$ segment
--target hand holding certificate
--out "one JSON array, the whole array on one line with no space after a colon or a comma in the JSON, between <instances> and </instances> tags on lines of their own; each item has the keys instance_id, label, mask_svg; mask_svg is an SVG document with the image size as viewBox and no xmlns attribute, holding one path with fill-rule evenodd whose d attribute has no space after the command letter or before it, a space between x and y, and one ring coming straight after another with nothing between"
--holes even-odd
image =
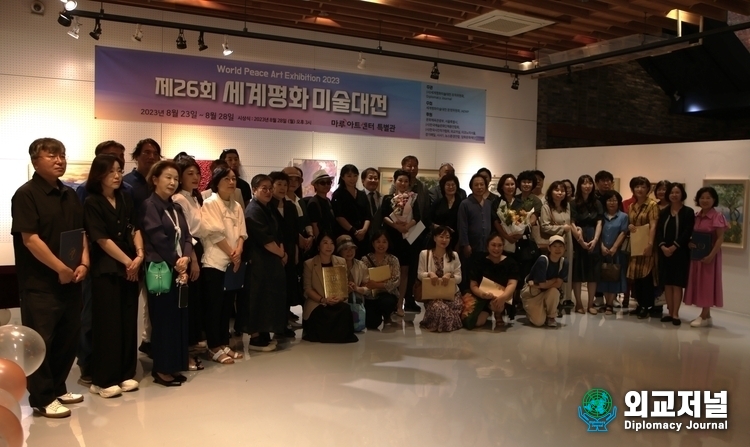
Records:
<instances>
[{"instance_id":1,"label":"hand holding certificate","mask_svg":"<svg viewBox=\"0 0 750 447\"><path fill-rule=\"evenodd\" d=\"M75 230L67 231L60 233L60 242L59 259L68 267L72 270L75 270L81 263L83 248L83 241L84 229L77 229Z\"/></svg>"},{"instance_id":2,"label":"hand holding certificate","mask_svg":"<svg viewBox=\"0 0 750 447\"><path fill-rule=\"evenodd\" d=\"M422 281L422 300L453 300L456 290L456 283L454 278L451 278L446 281L436 281L436 285L433 285L432 281L428 280Z\"/></svg>"},{"instance_id":3,"label":"hand holding certificate","mask_svg":"<svg viewBox=\"0 0 750 447\"><path fill-rule=\"evenodd\" d=\"M382 265L384 266L374 267L368 269L370 280L374 282L384 282L390 279L391 275L390 266L386 265Z\"/></svg>"},{"instance_id":4,"label":"hand holding certificate","mask_svg":"<svg viewBox=\"0 0 750 447\"><path fill-rule=\"evenodd\" d=\"M485 294L489 294L493 296L493 299L497 298L503 293L505 289L502 285L498 284L491 280L485 277L483 277L479 286L479 290ZM507 299L512 302L512 295Z\"/></svg>"},{"instance_id":5,"label":"hand holding certificate","mask_svg":"<svg viewBox=\"0 0 750 447\"><path fill-rule=\"evenodd\" d=\"M641 226L636 226L634 231L630 232L630 242L631 256L647 256L652 254L650 253L644 253L646 249L650 244L650 224L646 224Z\"/></svg>"},{"instance_id":6,"label":"hand holding certificate","mask_svg":"<svg viewBox=\"0 0 750 447\"><path fill-rule=\"evenodd\" d=\"M340 301L345 300L348 296L348 278L346 266L322 267L323 275L323 281L325 298Z\"/></svg>"}]
</instances>

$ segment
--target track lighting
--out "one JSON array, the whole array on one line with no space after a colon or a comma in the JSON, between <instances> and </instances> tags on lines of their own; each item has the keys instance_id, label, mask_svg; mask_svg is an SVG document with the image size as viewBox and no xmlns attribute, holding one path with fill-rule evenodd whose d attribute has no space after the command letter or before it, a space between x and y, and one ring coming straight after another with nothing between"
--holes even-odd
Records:
<instances>
[{"instance_id":1,"label":"track lighting","mask_svg":"<svg viewBox=\"0 0 750 447\"><path fill-rule=\"evenodd\" d=\"M75 39L79 39L80 23L76 17L75 23L72 29L67 32L67 34Z\"/></svg>"},{"instance_id":2,"label":"track lighting","mask_svg":"<svg viewBox=\"0 0 750 447\"><path fill-rule=\"evenodd\" d=\"M96 19L95 26L94 30L88 34L92 37L92 38L98 41L102 32L101 24L99 19Z\"/></svg>"},{"instance_id":3,"label":"track lighting","mask_svg":"<svg viewBox=\"0 0 750 447\"><path fill-rule=\"evenodd\" d=\"M362 57L362 53L360 51L359 55L357 67L359 69L365 69L366 63L366 59Z\"/></svg>"},{"instance_id":4,"label":"track lighting","mask_svg":"<svg viewBox=\"0 0 750 447\"><path fill-rule=\"evenodd\" d=\"M223 50L223 54L224 56L228 56L232 54L233 52L229 47L228 43L228 39L227 36L224 36L224 41L222 45Z\"/></svg>"},{"instance_id":5,"label":"track lighting","mask_svg":"<svg viewBox=\"0 0 750 447\"><path fill-rule=\"evenodd\" d=\"M514 90L518 90L519 88L519 79L517 73L514 77L511 87Z\"/></svg>"},{"instance_id":6,"label":"track lighting","mask_svg":"<svg viewBox=\"0 0 750 447\"><path fill-rule=\"evenodd\" d=\"M77 6L77 1L73 0L61 0L61 1L64 5L64 9L68 11L70 11L74 10Z\"/></svg>"},{"instance_id":7,"label":"track lighting","mask_svg":"<svg viewBox=\"0 0 750 447\"><path fill-rule=\"evenodd\" d=\"M131 36L131 39L135 42L141 42L143 37L143 33L141 29L141 24L137 24L136 27L135 33Z\"/></svg>"},{"instance_id":8,"label":"track lighting","mask_svg":"<svg viewBox=\"0 0 750 447\"><path fill-rule=\"evenodd\" d=\"M198 47L199 51L203 51L207 49L208 47L209 46L205 45L204 38L204 33L202 30L199 35L198 43Z\"/></svg>"},{"instance_id":9,"label":"track lighting","mask_svg":"<svg viewBox=\"0 0 750 447\"><path fill-rule=\"evenodd\" d=\"M72 21L72 16L66 11L61 11L59 15L57 20L59 24L65 27L69 27L71 25Z\"/></svg>"},{"instance_id":10,"label":"track lighting","mask_svg":"<svg viewBox=\"0 0 750 447\"><path fill-rule=\"evenodd\" d=\"M432 69L430 76L431 80L432 79L438 80L440 75L440 71L439 71L437 62L435 62Z\"/></svg>"},{"instance_id":11,"label":"track lighting","mask_svg":"<svg viewBox=\"0 0 750 447\"><path fill-rule=\"evenodd\" d=\"M187 48L187 44L185 39L184 37L184 33L183 29L179 29L178 38L177 36L176 43L176 48L182 50Z\"/></svg>"}]
</instances>

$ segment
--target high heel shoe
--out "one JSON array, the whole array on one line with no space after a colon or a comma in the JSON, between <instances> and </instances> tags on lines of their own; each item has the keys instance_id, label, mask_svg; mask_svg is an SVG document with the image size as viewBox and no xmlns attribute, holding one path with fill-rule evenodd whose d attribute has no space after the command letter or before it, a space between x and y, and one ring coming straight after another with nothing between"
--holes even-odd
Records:
<instances>
[{"instance_id":1,"label":"high heel shoe","mask_svg":"<svg viewBox=\"0 0 750 447\"><path fill-rule=\"evenodd\" d=\"M171 374L174 378L174 380L180 383L183 383L187 381L187 377L179 373L174 373L176 374Z\"/></svg>"},{"instance_id":2,"label":"high heel shoe","mask_svg":"<svg viewBox=\"0 0 750 447\"><path fill-rule=\"evenodd\" d=\"M154 382L160 385L167 387L181 386L181 382L175 379L171 380L173 381L168 381L161 378L158 373L152 372L152 376L154 380Z\"/></svg>"}]
</instances>

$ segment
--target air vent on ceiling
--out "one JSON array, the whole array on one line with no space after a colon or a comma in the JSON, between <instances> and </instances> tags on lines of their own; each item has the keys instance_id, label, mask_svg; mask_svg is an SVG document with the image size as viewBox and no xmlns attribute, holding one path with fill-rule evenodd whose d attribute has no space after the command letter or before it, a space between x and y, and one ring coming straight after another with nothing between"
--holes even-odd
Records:
<instances>
[{"instance_id":1,"label":"air vent on ceiling","mask_svg":"<svg viewBox=\"0 0 750 447\"><path fill-rule=\"evenodd\" d=\"M556 23L551 21L500 11L493 11L455 25L456 26L509 37L521 34L529 31L547 26Z\"/></svg>"}]
</instances>

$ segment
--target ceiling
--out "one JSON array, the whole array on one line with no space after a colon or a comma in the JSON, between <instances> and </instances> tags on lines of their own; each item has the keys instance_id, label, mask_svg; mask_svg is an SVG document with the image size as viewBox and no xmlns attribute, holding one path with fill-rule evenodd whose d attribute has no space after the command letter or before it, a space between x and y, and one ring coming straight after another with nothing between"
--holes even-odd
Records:
<instances>
[{"instance_id":1,"label":"ceiling","mask_svg":"<svg viewBox=\"0 0 750 447\"><path fill-rule=\"evenodd\" d=\"M676 34L677 20L666 17L670 11L676 9L687 12L688 20L696 20L699 15L726 23L727 11L750 16L750 0L514 0L331 0L108 0L109 3L164 10L316 31L424 47L520 62L535 59L537 50L547 53L569 50L599 41L643 33L651 35ZM497 10L555 22L550 25L510 37L455 26L460 23Z\"/></svg>"}]
</instances>

